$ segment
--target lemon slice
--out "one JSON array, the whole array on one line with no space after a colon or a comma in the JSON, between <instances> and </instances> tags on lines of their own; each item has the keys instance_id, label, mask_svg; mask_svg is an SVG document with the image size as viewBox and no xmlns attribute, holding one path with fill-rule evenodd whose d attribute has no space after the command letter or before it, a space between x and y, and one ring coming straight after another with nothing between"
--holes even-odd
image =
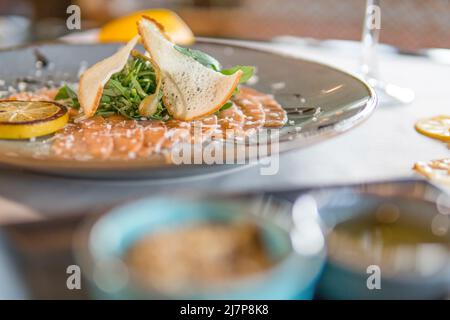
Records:
<instances>
[{"instance_id":1,"label":"lemon slice","mask_svg":"<svg viewBox=\"0 0 450 320\"><path fill-rule=\"evenodd\" d=\"M450 141L450 116L441 115L436 117L419 120L416 124L415 127L418 132L427 136L444 141Z\"/></svg>"},{"instance_id":2,"label":"lemon slice","mask_svg":"<svg viewBox=\"0 0 450 320\"><path fill-rule=\"evenodd\" d=\"M158 21L163 26L171 40L180 45L187 45L192 44L195 40L193 33L187 25L175 12L164 9L153 9L149 10L145 10L133 13L133 14L116 19L108 23L101 28L99 35L99 40L105 42L113 42L118 41L125 42L130 40L137 34L136 27L137 21L144 15L148 16Z\"/></svg>"},{"instance_id":3,"label":"lemon slice","mask_svg":"<svg viewBox=\"0 0 450 320\"><path fill-rule=\"evenodd\" d=\"M69 118L67 108L55 102L37 101L18 101L6 100L0 102L0 139L26 139L51 134L64 127L67 123Z\"/></svg>"},{"instance_id":4,"label":"lemon slice","mask_svg":"<svg viewBox=\"0 0 450 320\"><path fill-rule=\"evenodd\" d=\"M172 42L168 40L164 31L160 24L151 18L143 16L138 23L138 28L145 48L158 66L162 75L162 87L164 104L174 119L188 121L212 114L221 108L228 100L232 95L239 82L240 78L243 74L241 70L229 75L225 75L210 68L204 66L193 58L182 53L177 50Z\"/></svg>"}]
</instances>

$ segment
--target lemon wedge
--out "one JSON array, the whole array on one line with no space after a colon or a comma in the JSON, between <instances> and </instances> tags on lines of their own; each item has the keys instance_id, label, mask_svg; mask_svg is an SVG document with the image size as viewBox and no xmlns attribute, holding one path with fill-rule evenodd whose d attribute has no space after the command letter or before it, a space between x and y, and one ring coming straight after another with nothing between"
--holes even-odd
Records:
<instances>
[{"instance_id":1,"label":"lemon wedge","mask_svg":"<svg viewBox=\"0 0 450 320\"><path fill-rule=\"evenodd\" d=\"M414 170L427 178L437 182L440 182L450 186L450 158L443 158L445 159L434 160L426 162L419 162L415 164L413 168Z\"/></svg>"},{"instance_id":2,"label":"lemon wedge","mask_svg":"<svg viewBox=\"0 0 450 320\"><path fill-rule=\"evenodd\" d=\"M167 34L173 42L182 45L191 45L195 40L193 33L187 25L175 12L165 9L151 9L137 12L130 15L119 18L112 21L103 26L100 30L99 36L99 40L103 42L117 42L115 41L126 42L133 38L137 33L136 28L136 24L143 15L148 16L158 21L164 28Z\"/></svg>"},{"instance_id":3,"label":"lemon wedge","mask_svg":"<svg viewBox=\"0 0 450 320\"><path fill-rule=\"evenodd\" d=\"M415 126L416 130L422 134L430 137L444 141L450 141L450 116L443 115L437 116L432 118L422 119L417 122Z\"/></svg>"},{"instance_id":4,"label":"lemon wedge","mask_svg":"<svg viewBox=\"0 0 450 320\"><path fill-rule=\"evenodd\" d=\"M69 118L67 108L55 102L37 101L19 101L5 100L0 102L0 139L25 139L47 135L55 132L63 128L67 123Z\"/></svg>"}]
</instances>

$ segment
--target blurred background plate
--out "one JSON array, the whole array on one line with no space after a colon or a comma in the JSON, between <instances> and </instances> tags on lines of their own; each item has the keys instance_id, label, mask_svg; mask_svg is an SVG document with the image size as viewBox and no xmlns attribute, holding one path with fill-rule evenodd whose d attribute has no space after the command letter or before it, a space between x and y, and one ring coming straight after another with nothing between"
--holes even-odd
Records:
<instances>
[{"instance_id":1,"label":"blurred background plate","mask_svg":"<svg viewBox=\"0 0 450 320\"><path fill-rule=\"evenodd\" d=\"M233 65L253 65L257 67L257 73L252 82L252 86L261 91L272 94L288 112L289 120L287 125L280 130L279 148L280 152L298 149L329 138L344 132L357 125L370 115L376 104L376 98L371 88L357 77L331 67L313 62L239 46L217 43L203 39L194 46L212 55L222 62L225 67ZM38 172L69 176L91 178L146 178L150 179L173 178L197 175L235 169L239 165L169 165L163 157L141 161L128 161L88 162L60 160L52 158L48 153L48 144L43 138L36 141L0 141L0 162L6 164ZM110 55L117 50L120 44L100 44L78 45L57 43L38 45L0 51L2 81L0 83L0 92L5 96L13 89L31 90L44 86L57 86L63 82L77 82L80 72L88 66ZM246 159L246 163L252 163L257 159L251 158Z\"/></svg>"}]
</instances>

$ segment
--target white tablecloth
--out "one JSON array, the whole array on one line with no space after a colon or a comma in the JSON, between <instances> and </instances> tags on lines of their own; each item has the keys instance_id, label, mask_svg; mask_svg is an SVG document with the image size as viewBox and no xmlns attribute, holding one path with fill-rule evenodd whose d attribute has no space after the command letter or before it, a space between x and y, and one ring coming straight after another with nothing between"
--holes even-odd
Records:
<instances>
[{"instance_id":1,"label":"white tablecloth","mask_svg":"<svg viewBox=\"0 0 450 320\"><path fill-rule=\"evenodd\" d=\"M83 210L93 205L108 203L133 196L148 195L163 191L169 191L173 194L187 191L201 191L230 192L317 186L374 181L389 179L405 178L415 176L410 167L417 161L448 157L450 153L446 144L420 135L413 128L417 119L442 114L449 114L450 102L450 66L437 63L422 57L403 56L384 53L381 57L381 69L384 78L396 84L412 88L416 93L416 99L413 104L405 106L378 108L369 120L346 134L310 147L306 149L288 153L281 156L279 173L274 176L261 176L258 167L253 167L237 172L221 176L181 181L157 182L152 181L124 182L86 181L49 177L4 169L0 169L0 195L27 205L37 210L44 216ZM258 43L257 45L271 50L284 52L327 63L349 71L357 70L359 56L353 45L347 50L282 43Z\"/></svg>"}]
</instances>

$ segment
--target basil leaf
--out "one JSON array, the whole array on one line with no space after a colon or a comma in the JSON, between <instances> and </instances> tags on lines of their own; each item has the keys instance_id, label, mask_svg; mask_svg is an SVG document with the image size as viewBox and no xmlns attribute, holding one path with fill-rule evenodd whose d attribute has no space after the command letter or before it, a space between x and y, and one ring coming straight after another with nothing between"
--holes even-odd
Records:
<instances>
[{"instance_id":1,"label":"basil leaf","mask_svg":"<svg viewBox=\"0 0 450 320\"><path fill-rule=\"evenodd\" d=\"M55 95L55 100L73 99L77 99L77 95L71 88L66 85L64 85L64 86L60 88L56 96Z\"/></svg>"},{"instance_id":2,"label":"basil leaf","mask_svg":"<svg viewBox=\"0 0 450 320\"><path fill-rule=\"evenodd\" d=\"M240 65L227 69L221 70L220 72L225 75L231 75L235 73L239 70L240 70L244 73L243 74L240 79L239 83L241 83L241 84L246 82L253 76L255 68L251 66L238 66Z\"/></svg>"},{"instance_id":3,"label":"basil leaf","mask_svg":"<svg viewBox=\"0 0 450 320\"><path fill-rule=\"evenodd\" d=\"M219 62L214 58L207 54L199 50L186 48L178 46L179 45L174 45L174 48L181 53L187 56L192 58L203 65L216 71L220 71L221 70L221 66Z\"/></svg>"},{"instance_id":4,"label":"basil leaf","mask_svg":"<svg viewBox=\"0 0 450 320\"><path fill-rule=\"evenodd\" d=\"M70 102L70 106L73 108L79 108L80 106L78 100L77 95L69 86L65 85L64 86L60 88L55 97L55 100L69 100Z\"/></svg>"},{"instance_id":5,"label":"basil leaf","mask_svg":"<svg viewBox=\"0 0 450 320\"><path fill-rule=\"evenodd\" d=\"M68 94L67 93L66 86L64 86L60 88L55 97L55 100L64 100L69 98Z\"/></svg>"},{"instance_id":6,"label":"basil leaf","mask_svg":"<svg viewBox=\"0 0 450 320\"><path fill-rule=\"evenodd\" d=\"M181 47L177 45L174 45L174 48L181 53L192 58L200 63L205 66L212 69L225 75L231 75L240 70L244 73L243 74L240 79L241 84L246 82L253 76L255 68L251 66L242 66L238 65L231 68L222 70L219 62L214 58L207 54L203 52L198 50Z\"/></svg>"}]
</instances>

